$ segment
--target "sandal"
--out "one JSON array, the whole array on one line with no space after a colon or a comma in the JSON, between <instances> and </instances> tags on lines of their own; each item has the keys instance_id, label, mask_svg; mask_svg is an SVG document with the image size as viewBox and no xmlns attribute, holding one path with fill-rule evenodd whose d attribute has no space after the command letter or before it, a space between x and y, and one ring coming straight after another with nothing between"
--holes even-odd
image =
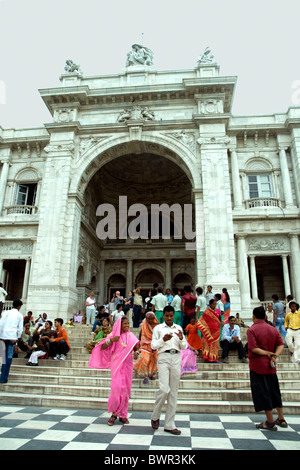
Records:
<instances>
[{"instance_id":1,"label":"sandal","mask_svg":"<svg viewBox=\"0 0 300 470\"><path fill-rule=\"evenodd\" d=\"M129 420L126 418L119 418L119 421L123 423L124 424L129 424Z\"/></svg>"},{"instance_id":2,"label":"sandal","mask_svg":"<svg viewBox=\"0 0 300 470\"><path fill-rule=\"evenodd\" d=\"M287 428L288 426L288 425L285 419L281 419L277 418L277 421L276 419L275 424L283 428Z\"/></svg>"},{"instance_id":3,"label":"sandal","mask_svg":"<svg viewBox=\"0 0 300 470\"><path fill-rule=\"evenodd\" d=\"M110 418L111 419L109 419L107 424L110 426L114 425L115 422L117 418L118 417L112 414Z\"/></svg>"},{"instance_id":4,"label":"sandal","mask_svg":"<svg viewBox=\"0 0 300 470\"><path fill-rule=\"evenodd\" d=\"M277 427L275 426L276 422L274 421L273 423L269 423L266 421L259 424L256 424L256 428L258 429L274 431L277 431Z\"/></svg>"}]
</instances>

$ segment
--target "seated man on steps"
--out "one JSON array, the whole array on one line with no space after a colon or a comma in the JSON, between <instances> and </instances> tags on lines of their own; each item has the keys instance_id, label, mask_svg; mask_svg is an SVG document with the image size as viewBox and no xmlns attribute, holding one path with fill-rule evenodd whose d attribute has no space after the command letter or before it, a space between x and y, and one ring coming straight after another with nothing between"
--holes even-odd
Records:
<instances>
[{"instance_id":1,"label":"seated man on steps","mask_svg":"<svg viewBox=\"0 0 300 470\"><path fill-rule=\"evenodd\" d=\"M54 320L54 325L56 329L57 336L56 338L52 337L49 338L50 346L50 351L49 355L56 360L65 360L67 354L70 349L70 346L66 329L62 327L63 319L59 318Z\"/></svg>"},{"instance_id":2,"label":"seated man on steps","mask_svg":"<svg viewBox=\"0 0 300 470\"><path fill-rule=\"evenodd\" d=\"M241 340L240 334L240 330L239 326L235 322L235 316L229 316L228 323L224 325L220 345L223 350L222 355L223 362L226 363L228 362L229 351L234 350L238 351L239 358L243 362L247 362L244 349Z\"/></svg>"}]
</instances>

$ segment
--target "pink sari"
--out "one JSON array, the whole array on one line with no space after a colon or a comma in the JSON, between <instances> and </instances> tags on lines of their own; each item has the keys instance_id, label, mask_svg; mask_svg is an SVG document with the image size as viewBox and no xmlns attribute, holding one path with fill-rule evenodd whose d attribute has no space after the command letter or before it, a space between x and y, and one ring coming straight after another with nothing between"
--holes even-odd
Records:
<instances>
[{"instance_id":1,"label":"pink sari","mask_svg":"<svg viewBox=\"0 0 300 470\"><path fill-rule=\"evenodd\" d=\"M181 367L181 375L182 375L187 372L197 372L198 370L197 363L196 365L196 360L197 356L195 352L189 348L189 342L187 348L187 349L180 350L181 360L182 358Z\"/></svg>"},{"instance_id":2,"label":"pink sari","mask_svg":"<svg viewBox=\"0 0 300 470\"><path fill-rule=\"evenodd\" d=\"M129 400L131 391L133 370L133 363L132 352L135 345L139 342L135 335L129 331L125 333L121 334L121 317L114 324L112 333L105 338L105 340L100 343L93 349L88 366L97 369L111 369L111 392L108 401L108 412L112 412L120 418L127 418ZM119 341L113 343L105 350L101 350L101 346L114 336L120 336Z\"/></svg>"}]
</instances>

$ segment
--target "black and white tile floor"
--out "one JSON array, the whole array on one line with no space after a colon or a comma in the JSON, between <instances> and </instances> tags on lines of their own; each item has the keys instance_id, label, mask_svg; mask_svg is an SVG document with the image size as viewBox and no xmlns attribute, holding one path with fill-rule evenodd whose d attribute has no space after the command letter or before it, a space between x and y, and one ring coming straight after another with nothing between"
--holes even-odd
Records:
<instances>
[{"instance_id":1,"label":"black and white tile floor","mask_svg":"<svg viewBox=\"0 0 300 470\"><path fill-rule=\"evenodd\" d=\"M176 425L183 433L179 436L170 435L163 430L163 422L164 416L162 415L160 428L155 432L150 425L151 412L133 412L129 413L130 424L124 425L116 421L115 425L110 428L107 424L109 414L103 410L47 408L30 406L2 405L0 409L0 450L90 450L123 451L161 451L224 450L300 450L300 416L286 416L289 425L287 429L280 428L275 432L257 430L254 424L263 421L263 415L259 414L247 415L231 415L194 414L177 413L176 418Z\"/></svg>"}]
</instances>

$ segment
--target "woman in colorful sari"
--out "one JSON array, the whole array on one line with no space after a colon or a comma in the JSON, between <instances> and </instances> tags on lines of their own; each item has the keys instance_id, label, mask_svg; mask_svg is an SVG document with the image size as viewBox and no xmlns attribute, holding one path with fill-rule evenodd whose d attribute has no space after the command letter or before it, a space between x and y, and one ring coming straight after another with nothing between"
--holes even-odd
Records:
<instances>
[{"instance_id":1,"label":"woman in colorful sari","mask_svg":"<svg viewBox=\"0 0 300 470\"><path fill-rule=\"evenodd\" d=\"M143 384L148 384L148 378L153 381L155 378L155 374L157 371L157 358L158 352L151 349L151 344L153 332L154 327L159 324L154 312L148 312L145 318L142 323L140 335L140 347L141 357L134 365L134 370L137 375L144 378Z\"/></svg>"},{"instance_id":2,"label":"woman in colorful sari","mask_svg":"<svg viewBox=\"0 0 300 470\"><path fill-rule=\"evenodd\" d=\"M106 337L106 339L99 344L93 349L89 362L89 367L97 369L111 369L111 392L108 401L108 412L112 414L108 421L108 425L112 426L117 418L124 424L130 423L127 418L128 412L128 407L132 384L133 366L133 360L132 353L134 350L134 357L137 358L137 352L139 345L139 341L134 334L129 331L129 322L126 316L121 316L114 324L112 333Z\"/></svg>"},{"instance_id":3,"label":"woman in colorful sari","mask_svg":"<svg viewBox=\"0 0 300 470\"><path fill-rule=\"evenodd\" d=\"M216 311L216 300L212 299L209 302L209 307L203 313L197 324L199 329L202 333L202 355L204 359L211 363L218 363L219 340L220 340L221 327L222 321L220 311Z\"/></svg>"},{"instance_id":4,"label":"woman in colorful sari","mask_svg":"<svg viewBox=\"0 0 300 470\"><path fill-rule=\"evenodd\" d=\"M231 310L230 297L226 288L223 288L222 291L221 296L221 300L224 306L224 324L227 324L230 314Z\"/></svg>"}]
</instances>

